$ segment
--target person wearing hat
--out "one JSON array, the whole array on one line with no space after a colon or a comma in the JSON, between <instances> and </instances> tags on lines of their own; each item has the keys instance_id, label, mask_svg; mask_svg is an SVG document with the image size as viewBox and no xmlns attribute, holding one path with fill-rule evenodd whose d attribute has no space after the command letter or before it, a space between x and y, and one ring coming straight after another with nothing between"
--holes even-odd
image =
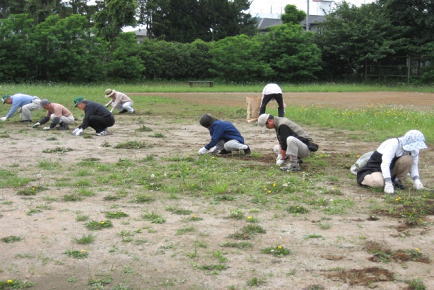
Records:
<instances>
[{"instance_id":1,"label":"person wearing hat","mask_svg":"<svg viewBox=\"0 0 434 290\"><path fill-rule=\"evenodd\" d=\"M264 114L266 110L266 107L269 102L270 101L274 99L277 102L278 106L278 116L283 118L285 113L284 109L284 105L281 88L276 84L274 83L269 83L263 88L260 108L259 115Z\"/></svg>"},{"instance_id":2,"label":"person wearing hat","mask_svg":"<svg viewBox=\"0 0 434 290\"><path fill-rule=\"evenodd\" d=\"M219 120L209 114L205 114L200 117L199 123L204 127L208 129L211 136L211 139L209 143L200 149L198 153L201 155L208 153L212 153L216 152L220 154L227 154L233 151L243 151L246 155L251 153L249 145L244 144L244 139L238 130L231 122Z\"/></svg>"},{"instance_id":3,"label":"person wearing hat","mask_svg":"<svg viewBox=\"0 0 434 290\"><path fill-rule=\"evenodd\" d=\"M300 160L310 155L310 153L318 150L318 145L312 142L312 140L302 127L294 122L284 117L275 117L269 114L261 114L258 119L258 125L270 129L275 129L279 145L274 146L273 151L277 154L276 165L281 166L281 169L287 171L300 171Z\"/></svg>"},{"instance_id":4,"label":"person wearing hat","mask_svg":"<svg viewBox=\"0 0 434 290\"><path fill-rule=\"evenodd\" d=\"M115 108L120 111L118 112L121 114L128 112L130 113L134 113L134 111L133 106L132 108L133 103L132 99L127 96L126 94L116 91L112 89L106 89L105 92L105 97L112 99L104 106L107 107L111 104L112 108L110 111L111 113Z\"/></svg>"},{"instance_id":5,"label":"person wearing hat","mask_svg":"<svg viewBox=\"0 0 434 290\"><path fill-rule=\"evenodd\" d=\"M381 143L371 156L365 166L357 171L357 183L362 186L383 188L385 193L393 195L395 187L401 190L405 188L402 182L410 171L413 182L413 187L417 190L423 189L424 187L420 179L418 166L419 160L419 151L427 148L423 133L417 130L410 130L403 136L396 138L390 138Z\"/></svg>"},{"instance_id":6,"label":"person wearing hat","mask_svg":"<svg viewBox=\"0 0 434 290\"><path fill-rule=\"evenodd\" d=\"M69 130L69 125L74 123L74 118L71 112L67 108L60 104L56 103L50 103L47 99L43 99L40 103L41 107L48 111L46 116L44 117L31 127L35 128L46 123L51 120L50 126L42 128L44 130L48 130L56 128L60 130Z\"/></svg>"},{"instance_id":7,"label":"person wearing hat","mask_svg":"<svg viewBox=\"0 0 434 290\"><path fill-rule=\"evenodd\" d=\"M41 100L37 97L19 93L16 94L3 96L1 100L3 104L8 104L12 105L8 112L4 117L0 118L0 121L5 121L13 116L17 110L21 110L21 122L32 122L31 111L36 110L41 108L40 103Z\"/></svg>"},{"instance_id":8,"label":"person wearing hat","mask_svg":"<svg viewBox=\"0 0 434 290\"><path fill-rule=\"evenodd\" d=\"M86 100L82 97L78 97L73 100L75 107L77 107L85 112L85 115L82 123L80 126L73 130L72 135L78 136L82 134L84 130L88 127L95 129L97 136L104 136L109 134L106 128L113 126L115 122L115 120L111 112L107 110L104 106L98 103Z\"/></svg>"}]
</instances>

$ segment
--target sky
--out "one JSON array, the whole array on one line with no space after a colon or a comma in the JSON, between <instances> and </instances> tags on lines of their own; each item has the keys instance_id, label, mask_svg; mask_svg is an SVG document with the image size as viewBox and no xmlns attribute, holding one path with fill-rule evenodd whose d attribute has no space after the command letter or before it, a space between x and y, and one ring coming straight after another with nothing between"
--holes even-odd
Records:
<instances>
[{"instance_id":1,"label":"sky","mask_svg":"<svg viewBox=\"0 0 434 290\"><path fill-rule=\"evenodd\" d=\"M307 4L307 0L253 0L249 11L252 16L268 17L272 17L279 18L286 5L289 4L296 5L298 9L302 10L306 12ZM327 2L322 3L313 2L313 0L310 0L309 9L311 15L323 15L322 11L321 6L327 5L328 6ZM364 4L372 3L375 0L347 0L347 2L358 6ZM338 3L342 1L340 0L334 1ZM333 1L328 1L329 3L333 2Z\"/></svg>"}]
</instances>

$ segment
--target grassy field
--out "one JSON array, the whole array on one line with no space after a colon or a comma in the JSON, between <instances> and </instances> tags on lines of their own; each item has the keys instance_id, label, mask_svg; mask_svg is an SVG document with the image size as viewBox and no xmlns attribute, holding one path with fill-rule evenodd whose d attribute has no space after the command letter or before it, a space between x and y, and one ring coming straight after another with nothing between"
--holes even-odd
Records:
<instances>
[{"instance_id":1,"label":"grassy field","mask_svg":"<svg viewBox=\"0 0 434 290\"><path fill-rule=\"evenodd\" d=\"M386 108L382 109L345 110L311 107L289 107L292 116L319 140L321 150L304 160L302 172L290 174L276 169L270 149L276 142L273 130L262 131L256 126L244 123L245 113L244 108L228 107L208 107L171 98L149 97L136 100L137 115L116 115L117 122L111 136L97 137L88 129L83 137L72 137L69 132L43 131L16 122L18 117L0 125L0 135L5 151L0 160L0 222L2 226L0 245L2 260L0 267L0 289L249 289L255 287L266 289L285 289L290 285L297 289L363 289L375 287L382 289L429 289L434 287L432 261L434 250L432 229L434 197L432 190L415 191L410 186L392 196L358 187L348 169L359 154L371 149L386 137L397 135L414 126L425 132L431 142L434 138L432 130L433 113ZM205 111L235 122L254 151L250 157L236 154L227 157L197 156L196 152L209 138L208 132L197 124L197 118ZM73 95L83 95L101 102L104 86L80 87L71 86L69 91L61 93L61 87L31 87L32 91L40 90L38 95L66 104L70 103ZM427 186L433 183L433 153L431 149L421 156L421 177ZM83 113L73 108L76 117L81 118ZM42 116L43 111L37 111L34 118ZM9 107L1 106L1 115Z\"/></svg>"},{"instance_id":2,"label":"grassy field","mask_svg":"<svg viewBox=\"0 0 434 290\"><path fill-rule=\"evenodd\" d=\"M85 96L100 96L105 89L109 87L114 87L120 91L137 92L261 92L266 83L240 84L229 84L216 82L212 88L206 87L189 87L187 81L176 81L172 82L162 81L147 81L135 84L108 83L85 85L48 83L34 84L0 84L0 90L1 94L20 92L25 92L44 97L52 97L57 96L61 97L82 95ZM350 83L346 84L326 83L294 84L284 83L281 86L285 92L358 92L381 91L399 91L422 92L434 92L434 86L417 86L405 84L388 85L378 84L354 84Z\"/></svg>"}]
</instances>

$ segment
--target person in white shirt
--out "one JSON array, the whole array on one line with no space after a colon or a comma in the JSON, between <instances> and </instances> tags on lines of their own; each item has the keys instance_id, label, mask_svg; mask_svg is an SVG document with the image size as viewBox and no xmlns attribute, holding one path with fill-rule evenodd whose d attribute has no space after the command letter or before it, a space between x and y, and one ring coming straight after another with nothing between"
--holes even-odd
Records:
<instances>
[{"instance_id":1,"label":"person in white shirt","mask_svg":"<svg viewBox=\"0 0 434 290\"><path fill-rule=\"evenodd\" d=\"M273 99L278 103L278 116L280 117L284 117L285 113L284 109L284 105L281 88L276 84L274 83L268 83L263 89L259 115L261 115L265 113L267 104Z\"/></svg>"},{"instance_id":2,"label":"person in white shirt","mask_svg":"<svg viewBox=\"0 0 434 290\"><path fill-rule=\"evenodd\" d=\"M420 180L418 167L419 159L419 151L427 148L423 133L417 130L411 130L401 137L388 139L382 143L372 155L365 166L358 170L357 175L357 181L359 185L371 187L384 187L384 193L393 194L395 187L401 189L405 188L402 183L409 171L413 180L413 187L418 190L425 188Z\"/></svg>"}]
</instances>

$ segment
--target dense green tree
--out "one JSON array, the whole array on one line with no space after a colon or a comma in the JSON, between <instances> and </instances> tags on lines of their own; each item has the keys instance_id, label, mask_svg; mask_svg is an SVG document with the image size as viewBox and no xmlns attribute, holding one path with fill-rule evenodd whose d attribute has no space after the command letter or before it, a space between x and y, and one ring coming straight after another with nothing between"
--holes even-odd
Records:
<instances>
[{"instance_id":1,"label":"dense green tree","mask_svg":"<svg viewBox=\"0 0 434 290\"><path fill-rule=\"evenodd\" d=\"M62 19L57 15L52 15L35 27L31 40L34 44L35 49L33 52L36 65L32 72L38 76L38 79L46 80L67 81L90 81L104 79L105 75L104 59L107 52L107 46L104 41L94 36L92 30L88 28L88 23L86 17L79 15L73 15L66 18Z\"/></svg>"},{"instance_id":2,"label":"dense green tree","mask_svg":"<svg viewBox=\"0 0 434 290\"><path fill-rule=\"evenodd\" d=\"M249 37L245 35L240 35L236 36L228 37L215 42L210 49L211 58L212 65L210 71L213 75L221 79L239 82L257 80L266 77L272 73L269 65L265 62L261 60L261 42L256 38Z\"/></svg>"},{"instance_id":3,"label":"dense green tree","mask_svg":"<svg viewBox=\"0 0 434 290\"><path fill-rule=\"evenodd\" d=\"M11 14L19 14L24 13L25 6L26 2L23 0L24 1L8 0L0 0L0 18L6 18Z\"/></svg>"},{"instance_id":4,"label":"dense green tree","mask_svg":"<svg viewBox=\"0 0 434 290\"><path fill-rule=\"evenodd\" d=\"M336 10L327 16L326 21L322 24L321 33L317 35L317 42L322 51L326 74L330 77L346 77L363 73L364 63L370 63L379 61L394 53L394 49L401 41L398 36L399 28L392 25L384 11L375 3L364 5L360 7L353 6L343 2Z\"/></svg>"},{"instance_id":5,"label":"dense green tree","mask_svg":"<svg viewBox=\"0 0 434 290\"><path fill-rule=\"evenodd\" d=\"M113 79L138 80L143 77L144 66L140 58L140 47L136 40L134 33L122 33L111 42L112 48L111 57L108 63L108 78Z\"/></svg>"},{"instance_id":6,"label":"dense green tree","mask_svg":"<svg viewBox=\"0 0 434 290\"><path fill-rule=\"evenodd\" d=\"M45 20L48 16L57 14L60 15L63 11L64 7L61 0L26 0L25 12L35 19L36 23L39 23Z\"/></svg>"},{"instance_id":7,"label":"dense green tree","mask_svg":"<svg viewBox=\"0 0 434 290\"><path fill-rule=\"evenodd\" d=\"M24 14L19 14L15 15L12 15L5 19L0 19L0 79L3 81L23 81L36 78L32 69L34 61L34 54L35 48L29 39L33 31L34 20Z\"/></svg>"},{"instance_id":8,"label":"dense green tree","mask_svg":"<svg viewBox=\"0 0 434 290\"><path fill-rule=\"evenodd\" d=\"M215 40L242 33L253 33L255 28L255 23L250 14L244 13L249 7L251 3L247 0L146 0L148 1L140 0L141 15L142 22L146 24L148 29L148 33L151 37L163 39L169 41L190 42L198 38L206 41Z\"/></svg>"},{"instance_id":9,"label":"dense green tree","mask_svg":"<svg viewBox=\"0 0 434 290\"><path fill-rule=\"evenodd\" d=\"M296 6L288 4L287 6L286 4L284 11L285 11L284 14L281 15L282 22L286 24L298 24L306 17L306 13L304 11L298 10Z\"/></svg>"},{"instance_id":10,"label":"dense green tree","mask_svg":"<svg viewBox=\"0 0 434 290\"><path fill-rule=\"evenodd\" d=\"M270 32L259 36L263 44L262 49L263 60L269 65L273 72L270 76L275 80L292 81L307 81L316 79L316 75L321 69L321 52L317 45L313 43L313 34L309 32L304 31L300 25L296 24L286 24L271 28Z\"/></svg>"},{"instance_id":11,"label":"dense green tree","mask_svg":"<svg viewBox=\"0 0 434 290\"><path fill-rule=\"evenodd\" d=\"M137 0L105 0L103 1L98 1L97 6L99 10L95 16L95 26L98 32L98 35L103 37L108 40L113 39L122 32L120 31L124 26L135 25L136 22L135 17L137 4Z\"/></svg>"}]
</instances>

